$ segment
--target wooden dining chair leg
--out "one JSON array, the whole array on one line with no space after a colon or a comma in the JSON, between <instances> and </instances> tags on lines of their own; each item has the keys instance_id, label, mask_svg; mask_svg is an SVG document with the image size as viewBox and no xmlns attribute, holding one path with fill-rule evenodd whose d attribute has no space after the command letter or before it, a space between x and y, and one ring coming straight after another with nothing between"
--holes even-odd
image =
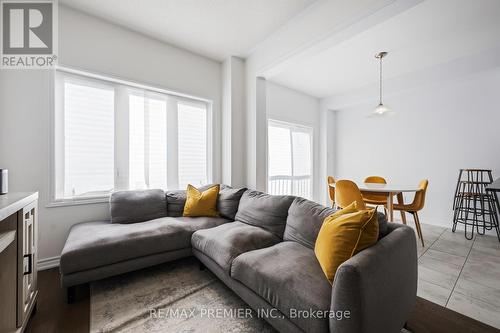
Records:
<instances>
[{"instance_id":1,"label":"wooden dining chair leg","mask_svg":"<svg viewBox=\"0 0 500 333\"><path fill-rule=\"evenodd\" d=\"M414 212L409 212L412 216L415 222L414 221L415 225L415 231L417 235L418 239L420 239L420 234L418 230L416 219L415 214Z\"/></svg>"},{"instance_id":2,"label":"wooden dining chair leg","mask_svg":"<svg viewBox=\"0 0 500 333\"><path fill-rule=\"evenodd\" d=\"M414 212L414 219L415 223L419 236L419 237L421 241L422 247L425 247L422 233L421 228L421 227L418 214L417 212Z\"/></svg>"},{"instance_id":3,"label":"wooden dining chair leg","mask_svg":"<svg viewBox=\"0 0 500 333\"><path fill-rule=\"evenodd\" d=\"M405 212L406 211L401 210L400 212L403 224L406 225L407 225L406 217Z\"/></svg>"}]
</instances>

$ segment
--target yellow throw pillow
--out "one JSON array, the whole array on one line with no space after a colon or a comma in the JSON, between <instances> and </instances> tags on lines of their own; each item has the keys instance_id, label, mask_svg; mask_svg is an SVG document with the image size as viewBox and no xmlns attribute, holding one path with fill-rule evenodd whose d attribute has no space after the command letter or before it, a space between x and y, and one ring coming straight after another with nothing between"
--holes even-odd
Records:
<instances>
[{"instance_id":1,"label":"yellow throw pillow","mask_svg":"<svg viewBox=\"0 0 500 333\"><path fill-rule=\"evenodd\" d=\"M187 187L187 197L186 202L184 207L183 216L188 217L198 217L200 216L215 217L219 216L217 210L217 202L220 186L218 185L213 186L202 192L193 186L189 184Z\"/></svg>"},{"instance_id":2,"label":"yellow throw pillow","mask_svg":"<svg viewBox=\"0 0 500 333\"><path fill-rule=\"evenodd\" d=\"M358 202L354 201L349 205L347 206L342 209L338 210L334 213L326 218L325 217L325 221L328 219L334 219L346 214L358 212L357 203Z\"/></svg>"},{"instance_id":3,"label":"yellow throw pillow","mask_svg":"<svg viewBox=\"0 0 500 333\"><path fill-rule=\"evenodd\" d=\"M340 211L333 214L326 218L320 230L316 241L314 250L321 267L329 282L333 283L335 274L339 266L344 262L360 251L377 243L379 228L377 215L375 209L362 210L353 212L353 207L349 206Z\"/></svg>"}]
</instances>

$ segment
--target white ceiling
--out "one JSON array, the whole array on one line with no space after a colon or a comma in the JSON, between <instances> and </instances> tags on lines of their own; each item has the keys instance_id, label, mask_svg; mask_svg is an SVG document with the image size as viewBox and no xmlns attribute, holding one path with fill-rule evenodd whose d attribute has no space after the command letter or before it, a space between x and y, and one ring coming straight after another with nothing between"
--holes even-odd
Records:
<instances>
[{"instance_id":1,"label":"white ceiling","mask_svg":"<svg viewBox=\"0 0 500 333\"><path fill-rule=\"evenodd\" d=\"M429 68L433 66L476 54L500 45L500 0L426 0L418 5L367 30L312 56L297 59L280 69L282 71L265 77L270 80L317 97L324 97L343 94L356 89L376 84L378 80L378 60L373 57L378 51L388 51L389 55L384 61L384 78L392 78Z\"/></svg>"},{"instance_id":2,"label":"white ceiling","mask_svg":"<svg viewBox=\"0 0 500 333\"><path fill-rule=\"evenodd\" d=\"M245 57L249 54L253 46L262 41L271 33L316 0L60 0L60 3L112 22L160 40L220 61L230 55Z\"/></svg>"}]
</instances>

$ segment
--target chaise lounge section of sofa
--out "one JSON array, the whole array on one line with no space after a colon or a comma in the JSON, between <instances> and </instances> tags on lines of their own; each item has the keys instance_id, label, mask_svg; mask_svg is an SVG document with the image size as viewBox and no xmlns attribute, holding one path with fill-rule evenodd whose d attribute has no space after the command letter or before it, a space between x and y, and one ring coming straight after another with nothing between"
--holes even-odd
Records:
<instances>
[{"instance_id":1,"label":"chaise lounge section of sofa","mask_svg":"<svg viewBox=\"0 0 500 333\"><path fill-rule=\"evenodd\" d=\"M127 192L114 195L111 200L112 217L118 217L118 221L110 221L83 223L72 228L61 257L61 282L67 287L192 255L196 257L222 281L280 332L399 332L408 318L416 300L417 278L416 236L410 227L387 222L384 215L379 213L379 242L355 255L340 266L331 285L324 275L313 251L318 232L324 220L333 210L303 198L288 196L275 196L256 191L222 187L218 203L221 218L189 218L181 216L185 200L185 191L166 192ZM142 221L141 216L153 217L152 221Z\"/></svg>"},{"instance_id":2,"label":"chaise lounge section of sofa","mask_svg":"<svg viewBox=\"0 0 500 333\"><path fill-rule=\"evenodd\" d=\"M197 230L214 227L234 220L241 196L246 189L233 189L222 185L219 196L218 207L221 217L182 217L182 212L186 198L186 191L173 191L165 192L161 190L131 191L122 191L113 193L110 199L111 220L81 223L72 226L61 254L60 264L61 286L70 288L68 294L70 302L74 286L193 255L191 245L191 236Z\"/></svg>"}]
</instances>

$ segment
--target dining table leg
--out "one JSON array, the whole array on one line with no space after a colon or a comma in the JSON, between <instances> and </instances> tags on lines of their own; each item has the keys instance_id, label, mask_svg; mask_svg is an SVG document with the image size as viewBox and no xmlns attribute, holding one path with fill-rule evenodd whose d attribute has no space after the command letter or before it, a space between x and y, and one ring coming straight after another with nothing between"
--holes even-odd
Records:
<instances>
[{"instance_id":1,"label":"dining table leg","mask_svg":"<svg viewBox=\"0 0 500 333\"><path fill-rule=\"evenodd\" d=\"M390 192L389 191L387 198L387 203L388 219L389 222L393 222L393 197L394 193Z\"/></svg>"},{"instance_id":2,"label":"dining table leg","mask_svg":"<svg viewBox=\"0 0 500 333\"><path fill-rule=\"evenodd\" d=\"M399 205L403 205L404 203L404 199L403 194L404 193L400 192L398 193L397 194L397 202ZM403 224L407 224L406 220L405 211L401 210L400 213L401 213L401 217Z\"/></svg>"}]
</instances>

